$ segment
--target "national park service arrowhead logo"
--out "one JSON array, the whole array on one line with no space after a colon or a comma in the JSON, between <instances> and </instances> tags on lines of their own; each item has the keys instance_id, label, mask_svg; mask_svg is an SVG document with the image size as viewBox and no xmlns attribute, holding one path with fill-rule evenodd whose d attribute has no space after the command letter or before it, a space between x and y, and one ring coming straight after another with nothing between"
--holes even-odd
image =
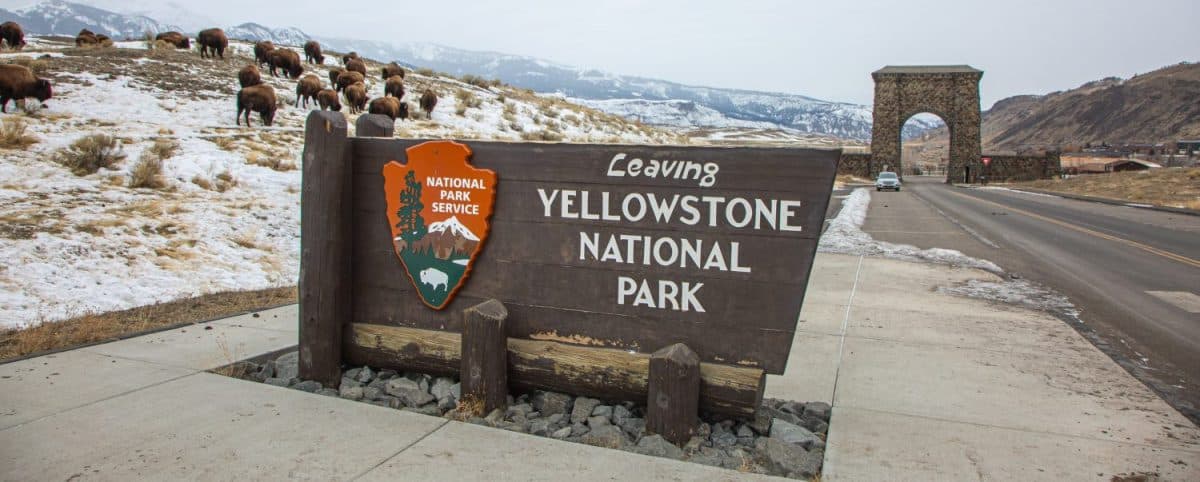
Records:
<instances>
[{"instance_id":1,"label":"national park service arrowhead logo","mask_svg":"<svg viewBox=\"0 0 1200 482\"><path fill-rule=\"evenodd\" d=\"M383 166L384 186L393 247L424 303L431 308L440 310L446 306L465 282L489 232L489 218L492 213L497 177L494 171L474 168L467 162L472 152L466 145L450 141L431 141L407 148L407 165L392 161Z\"/></svg>"}]
</instances>

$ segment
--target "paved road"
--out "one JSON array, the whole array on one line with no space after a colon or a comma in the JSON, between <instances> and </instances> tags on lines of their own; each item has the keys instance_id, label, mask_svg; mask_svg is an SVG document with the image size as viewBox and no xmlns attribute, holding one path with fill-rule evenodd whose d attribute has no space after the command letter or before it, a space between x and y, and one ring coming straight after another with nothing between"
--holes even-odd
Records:
<instances>
[{"instance_id":1,"label":"paved road","mask_svg":"<svg viewBox=\"0 0 1200 482\"><path fill-rule=\"evenodd\" d=\"M953 248L997 263L1007 271L1038 282L1066 295L1079 309L1088 334L1099 346L1188 417L1200 422L1200 217L1093 203L1005 190L950 187L939 179L908 177L905 191L875 193L864 229L878 239L927 247Z\"/></svg>"}]
</instances>

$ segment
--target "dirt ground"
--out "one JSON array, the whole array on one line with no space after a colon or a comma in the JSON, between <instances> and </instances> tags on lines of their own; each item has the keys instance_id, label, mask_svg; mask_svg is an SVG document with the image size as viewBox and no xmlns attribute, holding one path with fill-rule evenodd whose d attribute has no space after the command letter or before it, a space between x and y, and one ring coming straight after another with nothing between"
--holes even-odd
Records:
<instances>
[{"instance_id":1,"label":"dirt ground","mask_svg":"<svg viewBox=\"0 0 1200 482\"><path fill-rule=\"evenodd\" d=\"M1057 179L1033 181L1013 184L1016 187L1027 187L1049 191L1121 200L1131 202L1200 210L1200 168L1160 168L1144 171L1083 175L1065 179Z\"/></svg>"}]
</instances>

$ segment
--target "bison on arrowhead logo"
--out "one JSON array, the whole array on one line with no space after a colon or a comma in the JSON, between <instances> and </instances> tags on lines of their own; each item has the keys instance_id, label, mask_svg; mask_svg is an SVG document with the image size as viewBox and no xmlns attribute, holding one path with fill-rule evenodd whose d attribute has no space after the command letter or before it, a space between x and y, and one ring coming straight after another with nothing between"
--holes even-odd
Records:
<instances>
[{"instance_id":1,"label":"bison on arrowhead logo","mask_svg":"<svg viewBox=\"0 0 1200 482\"><path fill-rule=\"evenodd\" d=\"M472 152L466 145L450 141L430 141L408 148L406 165L392 160L383 167L387 214L392 236L392 246L423 302L433 309L441 309L447 306L465 282L489 232L489 218L492 213L497 177L494 171L474 168L467 162Z\"/></svg>"}]
</instances>

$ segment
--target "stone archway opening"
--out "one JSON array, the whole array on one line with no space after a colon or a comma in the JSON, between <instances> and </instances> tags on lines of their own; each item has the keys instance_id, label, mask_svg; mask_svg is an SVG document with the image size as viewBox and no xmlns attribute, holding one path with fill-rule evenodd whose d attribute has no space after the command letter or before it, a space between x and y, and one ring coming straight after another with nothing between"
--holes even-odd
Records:
<instances>
[{"instance_id":1,"label":"stone archway opening","mask_svg":"<svg viewBox=\"0 0 1200 482\"><path fill-rule=\"evenodd\" d=\"M944 129L949 130L950 126L945 121L944 116L931 112L920 112L908 117L902 124L900 131L900 163L903 168L901 175L938 175L945 176L949 155L949 143L947 137L940 135Z\"/></svg>"},{"instance_id":2,"label":"stone archway opening","mask_svg":"<svg viewBox=\"0 0 1200 482\"><path fill-rule=\"evenodd\" d=\"M979 85L983 72L966 65L947 66L889 66L872 73L875 83L870 173L873 178L887 165L891 170L902 173L906 172L901 157L901 133L903 125L913 116L926 111L942 118L950 132L947 156L946 182L974 182L981 166L981 115Z\"/></svg>"}]
</instances>

